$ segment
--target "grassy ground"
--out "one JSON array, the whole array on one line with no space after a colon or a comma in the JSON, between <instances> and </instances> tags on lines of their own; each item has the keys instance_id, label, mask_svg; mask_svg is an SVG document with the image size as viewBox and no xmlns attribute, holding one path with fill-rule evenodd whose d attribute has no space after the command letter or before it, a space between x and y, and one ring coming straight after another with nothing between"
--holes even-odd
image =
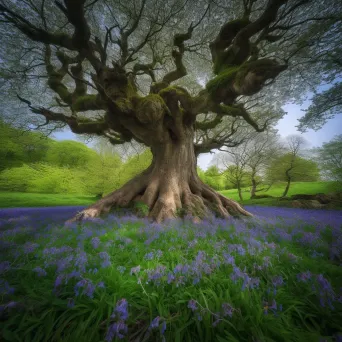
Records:
<instances>
[{"instance_id":1,"label":"grassy ground","mask_svg":"<svg viewBox=\"0 0 342 342\"><path fill-rule=\"evenodd\" d=\"M39 207L62 206L73 206L90 205L95 201L93 196L80 195L68 194L47 194L31 193L9 192L0 192L0 208L23 207Z\"/></svg>"},{"instance_id":2,"label":"grassy ground","mask_svg":"<svg viewBox=\"0 0 342 342\"><path fill-rule=\"evenodd\" d=\"M303 194L330 193L340 191L342 191L342 187L341 183L333 182L295 182L291 184L287 197L297 194ZM250 195L249 188L245 188L243 191L243 195L244 201L240 203L247 205L255 205L278 206L286 206L287 202L277 200L272 198L256 199L249 199ZM265 192L258 192L257 195L269 195L275 197L280 197L285 189L286 183L280 182L273 185L269 191ZM225 190L219 192L229 198L239 201L238 193L236 189L229 190Z\"/></svg>"},{"instance_id":3,"label":"grassy ground","mask_svg":"<svg viewBox=\"0 0 342 342\"><path fill-rule=\"evenodd\" d=\"M4 227L0 233L0 291L2 302L0 309L0 341L53 342L83 342L124 341L157 342L164 341L187 342L195 341L204 342L216 341L221 342L329 342L340 341L342 314L342 277L341 230L297 222L277 221L274 216L268 221L229 221L215 219L195 225L189 221L155 225L143 220L116 217L65 227L58 224L41 227L36 219L34 229L19 223ZM53 212L51 208L51 222L53 222Z\"/></svg>"},{"instance_id":4,"label":"grassy ground","mask_svg":"<svg viewBox=\"0 0 342 342\"><path fill-rule=\"evenodd\" d=\"M79 206L83 205L86 206L91 204L95 201L94 197L85 195L63 194L49 194L29 193L7 192L0 192L0 208L21 207L39 207L62 206ZM342 191L342 186L334 182L295 182L297 183L292 183L288 195L299 194L331 193L337 191ZM249 192L249 188L245 188L243 194L245 199L241 204L250 205L283 206L286 206L286 202L275 199L269 198L252 200L248 199L250 195ZM281 196L282 193L285 187L285 183L277 183L267 192L258 192L257 195L267 194L276 197ZM236 189L220 191L223 195L234 200L238 200L238 194Z\"/></svg>"}]
</instances>

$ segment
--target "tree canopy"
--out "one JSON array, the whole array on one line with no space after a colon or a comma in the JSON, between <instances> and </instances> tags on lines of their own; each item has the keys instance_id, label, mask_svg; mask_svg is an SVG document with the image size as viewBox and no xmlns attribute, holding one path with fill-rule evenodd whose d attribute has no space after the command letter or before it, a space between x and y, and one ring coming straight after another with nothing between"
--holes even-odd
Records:
<instances>
[{"instance_id":1,"label":"tree canopy","mask_svg":"<svg viewBox=\"0 0 342 342\"><path fill-rule=\"evenodd\" d=\"M312 78L312 68L308 67L312 61L324 63L324 58L318 54L320 47L315 38L330 47L332 39L328 34L340 21L341 4L337 1L330 0L331 6L308 0L290 0L197 1L177 0L165 2L150 0L134 0L128 5L123 1L66 0L62 2L45 0L12 2L0 0L2 53L0 57L4 65L1 69L2 89L10 95L4 102L9 114L19 102L12 97L16 92L34 113L46 121L30 116L20 107L27 123L34 124L47 133L68 126L74 133L106 136L115 145L134 140L151 146L151 132L155 139L165 134L164 127L168 128L167 134L180 135L175 116L175 105L179 103L178 115L195 124L197 130L195 148L197 154L225 146L234 146L240 142L235 136L241 126L249 125L260 132L270 123L284 114L279 105L294 95L307 79ZM279 87L274 87L273 81L279 74ZM316 70L314 82L322 73ZM199 85L199 81L206 83L205 89ZM329 70L335 70L335 65L330 65ZM262 91L265 84L273 83ZM336 50L330 60L337 57ZM256 94L261 92L262 101Z\"/></svg>"},{"instance_id":2,"label":"tree canopy","mask_svg":"<svg viewBox=\"0 0 342 342\"><path fill-rule=\"evenodd\" d=\"M342 135L336 135L330 142L323 143L322 147L315 149L315 151L317 154L317 162L320 166L321 171L323 175L327 178L331 180L335 180L341 182L342 182Z\"/></svg>"}]
</instances>

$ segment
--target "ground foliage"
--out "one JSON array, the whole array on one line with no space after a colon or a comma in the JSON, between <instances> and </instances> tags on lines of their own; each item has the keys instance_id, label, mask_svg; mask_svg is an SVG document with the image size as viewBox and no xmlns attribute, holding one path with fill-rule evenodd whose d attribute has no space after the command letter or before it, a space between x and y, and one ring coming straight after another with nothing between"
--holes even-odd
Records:
<instances>
[{"instance_id":1,"label":"ground foliage","mask_svg":"<svg viewBox=\"0 0 342 342\"><path fill-rule=\"evenodd\" d=\"M341 267L342 255L341 212L272 208L257 209L257 218L245 221L210 219L195 225L189 218L157 224L125 214L64 226L62 222L76 207L67 209L49 208L36 210L30 209L15 209L2 213L0 239L1 247L0 262L2 306L0 323L3 341L39 341L44 338L53 341L102 341L123 340L156 341L165 340L180 341L196 339L203 341L215 340L244 341L338 341L341 337L340 325L342 308Z\"/></svg>"}]
</instances>

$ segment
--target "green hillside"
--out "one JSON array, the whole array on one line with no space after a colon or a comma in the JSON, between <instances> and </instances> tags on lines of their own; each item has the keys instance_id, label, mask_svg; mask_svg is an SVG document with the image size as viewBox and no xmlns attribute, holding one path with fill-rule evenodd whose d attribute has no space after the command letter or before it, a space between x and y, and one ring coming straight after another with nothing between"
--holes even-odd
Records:
<instances>
[{"instance_id":1,"label":"green hillside","mask_svg":"<svg viewBox=\"0 0 342 342\"><path fill-rule=\"evenodd\" d=\"M342 184L337 182L294 182L292 183L287 196L291 196L297 194L311 194L324 193L326 194L339 191L342 191ZM249 188L244 188L243 193L244 201L240 203L247 205L267 205L286 206L287 203L283 201L279 201L273 198L255 199L251 200L250 198ZM275 197L280 197L282 194L286 185L286 182L278 182L271 187L267 192L258 192L257 195L269 195ZM236 189L232 189L228 190L218 191L222 194L227 197L240 202L238 197L238 193Z\"/></svg>"},{"instance_id":2,"label":"green hillside","mask_svg":"<svg viewBox=\"0 0 342 342\"><path fill-rule=\"evenodd\" d=\"M73 206L89 205L95 202L95 197L79 194L46 194L32 193L10 192L0 192L0 208L18 207ZM328 193L339 191L342 191L342 185L336 182L295 182L290 185L289 196L296 194L305 194ZM278 205L282 206L287 204L285 203L276 199L270 198L250 200L249 188L242 189L245 200L242 203L246 205ZM258 192L258 195L262 195L266 194L272 196L277 197L281 196L286 183L279 182L273 186L268 192ZM238 201L238 194L236 189L219 191L220 193L227 197Z\"/></svg>"}]
</instances>

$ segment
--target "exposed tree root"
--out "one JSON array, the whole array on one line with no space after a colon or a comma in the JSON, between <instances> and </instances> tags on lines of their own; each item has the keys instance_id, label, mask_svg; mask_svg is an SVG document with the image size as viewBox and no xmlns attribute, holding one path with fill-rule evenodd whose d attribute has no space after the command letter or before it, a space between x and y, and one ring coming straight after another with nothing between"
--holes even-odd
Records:
<instances>
[{"instance_id":1,"label":"exposed tree root","mask_svg":"<svg viewBox=\"0 0 342 342\"><path fill-rule=\"evenodd\" d=\"M167 219L173 218L177 216L177 210L182 209L183 214L191 215L197 222L213 213L222 218L227 218L240 215L247 216L253 216L236 202L221 195L202 182L198 179L191 179L190 184L185 182L178 182L176 177L163 182L163 180L146 172L133 179L121 188L106 196L94 204L85 209L80 212L67 222L81 221L90 218L94 218L110 212L114 207L128 207L132 202L137 201L144 202L149 208L149 212L148 217L159 223Z\"/></svg>"}]
</instances>

